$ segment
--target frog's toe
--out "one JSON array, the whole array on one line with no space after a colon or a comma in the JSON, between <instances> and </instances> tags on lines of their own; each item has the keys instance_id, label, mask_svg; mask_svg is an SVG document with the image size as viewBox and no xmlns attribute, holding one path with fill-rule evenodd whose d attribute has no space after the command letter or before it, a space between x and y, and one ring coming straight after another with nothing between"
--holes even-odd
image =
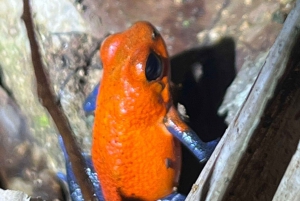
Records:
<instances>
[{"instance_id":1,"label":"frog's toe","mask_svg":"<svg viewBox=\"0 0 300 201\"><path fill-rule=\"evenodd\" d=\"M206 147L207 145L206 149L207 155L210 157L216 147L220 140L220 138L207 142Z\"/></svg>"}]
</instances>

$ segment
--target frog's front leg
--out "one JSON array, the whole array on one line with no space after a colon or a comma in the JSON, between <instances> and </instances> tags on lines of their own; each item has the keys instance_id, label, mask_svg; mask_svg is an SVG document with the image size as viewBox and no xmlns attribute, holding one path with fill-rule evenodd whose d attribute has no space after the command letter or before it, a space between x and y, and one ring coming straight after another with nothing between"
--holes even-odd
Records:
<instances>
[{"instance_id":1,"label":"frog's front leg","mask_svg":"<svg viewBox=\"0 0 300 201\"><path fill-rule=\"evenodd\" d=\"M206 162L212 154L220 139L218 139L208 142L203 142L194 131L189 128L179 117L177 110L172 105L164 119L164 123L169 132L175 137L191 151L197 158L200 162Z\"/></svg>"},{"instance_id":2,"label":"frog's front leg","mask_svg":"<svg viewBox=\"0 0 300 201\"><path fill-rule=\"evenodd\" d=\"M66 151L63 140L61 136L59 136L59 143L64 155L65 160L66 164L66 172L67 176L65 176L60 173L57 174L58 178L63 181L67 182L72 200L75 201L84 201L80 188L78 184L75 176L72 169L71 162ZM100 183L98 179L97 174L94 169L90 156L83 154L83 155L85 159L86 167L85 169L88 176L93 185L94 189L94 191L99 201L105 201L103 195L101 188Z\"/></svg>"},{"instance_id":3,"label":"frog's front leg","mask_svg":"<svg viewBox=\"0 0 300 201\"><path fill-rule=\"evenodd\" d=\"M159 201L184 201L186 198L187 197L179 193L175 192L163 198L158 200Z\"/></svg>"}]
</instances>

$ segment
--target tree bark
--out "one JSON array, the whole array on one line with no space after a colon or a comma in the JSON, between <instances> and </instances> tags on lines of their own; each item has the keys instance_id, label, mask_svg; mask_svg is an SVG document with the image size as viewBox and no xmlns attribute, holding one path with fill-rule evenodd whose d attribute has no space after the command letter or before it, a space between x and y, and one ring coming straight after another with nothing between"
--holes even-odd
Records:
<instances>
[{"instance_id":1,"label":"tree bark","mask_svg":"<svg viewBox=\"0 0 300 201\"><path fill-rule=\"evenodd\" d=\"M203 200L244 200L286 200L300 200L300 191L299 152L297 149L300 137L300 126L299 122L300 116L300 0L297 0L296 6L290 13L279 36L271 49L267 58L246 100L235 118L230 124L222 139L211 158L206 165L186 200L188 201Z\"/></svg>"}]
</instances>

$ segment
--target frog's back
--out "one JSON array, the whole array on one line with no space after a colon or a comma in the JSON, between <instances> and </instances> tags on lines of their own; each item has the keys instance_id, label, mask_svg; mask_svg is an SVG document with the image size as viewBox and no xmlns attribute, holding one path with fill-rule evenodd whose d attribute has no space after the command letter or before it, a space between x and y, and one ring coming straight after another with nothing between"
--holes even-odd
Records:
<instances>
[{"instance_id":1,"label":"frog's back","mask_svg":"<svg viewBox=\"0 0 300 201\"><path fill-rule=\"evenodd\" d=\"M112 35L105 40L100 51L104 72L97 103L93 136L92 158L106 200L121 200L121 197L148 200L154 200L164 197L172 192L178 181L181 160L180 145L166 129L163 123L163 119L172 103L169 88L169 62L165 44L162 38L152 25L146 22L138 22L124 32Z\"/></svg>"}]
</instances>

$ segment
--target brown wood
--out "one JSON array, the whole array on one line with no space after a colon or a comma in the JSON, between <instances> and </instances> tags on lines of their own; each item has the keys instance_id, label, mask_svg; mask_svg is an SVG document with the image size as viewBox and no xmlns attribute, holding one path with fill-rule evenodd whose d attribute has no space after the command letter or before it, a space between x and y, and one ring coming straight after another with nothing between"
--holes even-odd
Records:
<instances>
[{"instance_id":1,"label":"brown wood","mask_svg":"<svg viewBox=\"0 0 300 201\"><path fill-rule=\"evenodd\" d=\"M261 71L244 104L234 120L229 126L225 134L213 155L202 172L187 199L188 201L203 200L221 200L225 201L232 200L273 200L296 200L300 200L299 187L291 188L291 186L299 185L299 152L296 152L300 137L300 19L300 0L298 0L295 8L290 13L281 32L272 48ZM298 178L298 184L296 179L286 179L289 178ZM282 178L284 182L279 186ZM294 161L292 158L295 153L298 153L294 157ZM293 160L289 168L290 161ZM280 190L284 187L285 191ZM286 177L283 177L286 171Z\"/></svg>"},{"instance_id":2,"label":"brown wood","mask_svg":"<svg viewBox=\"0 0 300 201\"><path fill-rule=\"evenodd\" d=\"M24 8L22 18L24 21L30 45L31 55L35 76L37 84L37 92L39 99L41 103L47 110L53 119L57 128L63 139L68 154L71 162L73 171L81 190L83 196L85 201L94 200L98 200L95 195L92 183L89 178L86 172L86 167L85 160L81 154L81 150L77 143L68 121L66 117L61 108L61 104L57 102L54 94L48 80L47 74L44 70L43 64L39 50L39 47L35 35L33 21L31 15L31 9L29 4L29 0L23 0L23 6Z\"/></svg>"}]
</instances>

